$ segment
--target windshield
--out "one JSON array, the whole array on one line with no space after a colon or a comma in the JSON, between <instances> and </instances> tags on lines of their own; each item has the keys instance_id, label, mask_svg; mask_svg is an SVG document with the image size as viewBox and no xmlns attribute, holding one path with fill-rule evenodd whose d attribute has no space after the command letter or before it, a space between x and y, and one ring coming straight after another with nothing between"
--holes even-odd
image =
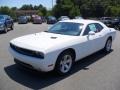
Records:
<instances>
[{"instance_id":1,"label":"windshield","mask_svg":"<svg viewBox=\"0 0 120 90\"><path fill-rule=\"evenodd\" d=\"M76 16L75 19L84 19L82 17Z\"/></svg>"},{"instance_id":2,"label":"windshield","mask_svg":"<svg viewBox=\"0 0 120 90\"><path fill-rule=\"evenodd\" d=\"M0 16L0 20L4 19L4 16Z\"/></svg>"},{"instance_id":3,"label":"windshield","mask_svg":"<svg viewBox=\"0 0 120 90\"><path fill-rule=\"evenodd\" d=\"M51 16L47 18L50 19L55 20L56 18Z\"/></svg>"},{"instance_id":4,"label":"windshield","mask_svg":"<svg viewBox=\"0 0 120 90\"><path fill-rule=\"evenodd\" d=\"M80 35L80 34L82 30L83 24L78 23L66 22L58 22L58 23L51 27L48 31L48 32L58 34L67 35L71 35L75 36Z\"/></svg>"},{"instance_id":5,"label":"windshield","mask_svg":"<svg viewBox=\"0 0 120 90\"><path fill-rule=\"evenodd\" d=\"M41 19L41 17L39 16L33 18L37 19Z\"/></svg>"},{"instance_id":6,"label":"windshield","mask_svg":"<svg viewBox=\"0 0 120 90\"><path fill-rule=\"evenodd\" d=\"M105 20L113 20L110 18L105 18Z\"/></svg>"},{"instance_id":7,"label":"windshield","mask_svg":"<svg viewBox=\"0 0 120 90\"><path fill-rule=\"evenodd\" d=\"M19 19L26 19L26 16L20 16Z\"/></svg>"},{"instance_id":8,"label":"windshield","mask_svg":"<svg viewBox=\"0 0 120 90\"><path fill-rule=\"evenodd\" d=\"M61 16L61 18L68 18L68 16Z\"/></svg>"}]
</instances>

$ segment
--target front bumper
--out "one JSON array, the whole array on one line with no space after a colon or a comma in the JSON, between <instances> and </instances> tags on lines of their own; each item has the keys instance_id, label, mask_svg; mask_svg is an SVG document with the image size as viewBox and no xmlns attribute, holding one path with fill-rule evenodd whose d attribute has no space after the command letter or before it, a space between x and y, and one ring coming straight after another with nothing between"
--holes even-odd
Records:
<instances>
[{"instance_id":1,"label":"front bumper","mask_svg":"<svg viewBox=\"0 0 120 90\"><path fill-rule=\"evenodd\" d=\"M36 24L42 24L42 21L38 20L34 20L33 23Z\"/></svg>"},{"instance_id":2,"label":"front bumper","mask_svg":"<svg viewBox=\"0 0 120 90\"><path fill-rule=\"evenodd\" d=\"M46 72L50 71L54 69L54 65L50 67L49 68L50 62L50 60L48 59L43 59L32 57L25 55L19 53L15 51L11 48L9 48L9 50L12 55L15 59L16 60L19 62L20 62L27 65L28 66L29 66L33 69L44 72Z\"/></svg>"},{"instance_id":3,"label":"front bumper","mask_svg":"<svg viewBox=\"0 0 120 90\"><path fill-rule=\"evenodd\" d=\"M21 24L26 24L28 22L24 20L19 20L18 23Z\"/></svg>"}]
</instances>

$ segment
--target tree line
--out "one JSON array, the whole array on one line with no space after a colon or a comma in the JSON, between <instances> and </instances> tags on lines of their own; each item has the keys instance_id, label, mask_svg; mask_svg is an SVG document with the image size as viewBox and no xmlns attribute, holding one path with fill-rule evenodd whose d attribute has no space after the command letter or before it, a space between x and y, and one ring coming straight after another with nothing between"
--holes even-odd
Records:
<instances>
[{"instance_id":1,"label":"tree line","mask_svg":"<svg viewBox=\"0 0 120 90\"><path fill-rule=\"evenodd\" d=\"M19 8L15 7L9 8L8 6L4 6L0 7L0 14L6 14L12 16L14 18L16 18L16 10L36 10L38 15L42 16L46 16L48 11L47 11L46 7L45 7L42 5L41 4L37 6L36 5L34 6L30 4L30 5L25 4L24 6L23 4L23 6Z\"/></svg>"},{"instance_id":2,"label":"tree line","mask_svg":"<svg viewBox=\"0 0 120 90\"><path fill-rule=\"evenodd\" d=\"M58 17L62 15L66 15L72 18L75 16L81 15L82 16L87 18L88 17L98 17L109 16L113 17L120 16L120 0L56 0L56 4L53 9L53 16L54 14L57 18Z\"/></svg>"},{"instance_id":3,"label":"tree line","mask_svg":"<svg viewBox=\"0 0 120 90\"><path fill-rule=\"evenodd\" d=\"M7 14L13 17L14 19L16 16L16 15L15 11L18 10L37 10L38 15L43 16L47 16L52 15L58 18L61 16L65 15L70 17L73 18L76 16L81 16L85 18L92 17L98 17L109 16L113 17L120 16L120 0L56 0L56 4L51 10L47 10L46 7L45 7L42 5L41 4L37 6L36 5L34 6L30 4L31 5L26 5L26 4L19 8L15 7L10 8L6 6L2 7L0 7L0 14Z\"/></svg>"}]
</instances>

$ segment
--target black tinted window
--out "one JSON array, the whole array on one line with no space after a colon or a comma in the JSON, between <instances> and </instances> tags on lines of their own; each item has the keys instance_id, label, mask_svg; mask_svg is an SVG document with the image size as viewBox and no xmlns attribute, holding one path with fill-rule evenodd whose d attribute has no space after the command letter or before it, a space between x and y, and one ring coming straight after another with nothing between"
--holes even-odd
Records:
<instances>
[{"instance_id":1,"label":"black tinted window","mask_svg":"<svg viewBox=\"0 0 120 90\"><path fill-rule=\"evenodd\" d=\"M90 30L89 26L87 26L85 30L83 35L88 35L88 34Z\"/></svg>"}]
</instances>

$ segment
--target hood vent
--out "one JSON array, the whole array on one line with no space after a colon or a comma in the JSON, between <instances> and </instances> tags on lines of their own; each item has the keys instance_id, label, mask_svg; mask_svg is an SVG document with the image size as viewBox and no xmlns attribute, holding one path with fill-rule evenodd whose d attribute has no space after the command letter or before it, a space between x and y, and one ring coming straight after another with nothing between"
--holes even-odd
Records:
<instances>
[{"instance_id":1,"label":"hood vent","mask_svg":"<svg viewBox=\"0 0 120 90\"><path fill-rule=\"evenodd\" d=\"M52 39L56 39L58 37L49 37Z\"/></svg>"}]
</instances>

